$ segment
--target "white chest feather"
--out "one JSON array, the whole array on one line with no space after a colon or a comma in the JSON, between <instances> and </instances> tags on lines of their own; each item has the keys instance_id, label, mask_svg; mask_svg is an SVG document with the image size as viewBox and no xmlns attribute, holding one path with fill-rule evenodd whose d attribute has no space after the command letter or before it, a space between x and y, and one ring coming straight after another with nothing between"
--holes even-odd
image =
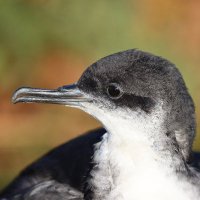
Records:
<instances>
[{"instance_id":1,"label":"white chest feather","mask_svg":"<svg viewBox=\"0 0 200 200\"><path fill-rule=\"evenodd\" d=\"M170 170L161 168L157 162L155 156L155 160L150 159L154 156L151 151L143 146L136 145L134 146L129 146L121 144L121 146L110 141L109 134L108 133L104 135L102 142L96 144L96 150L93 160L96 165L94 169L91 173L93 178L90 183L94 189L95 193L95 199L102 200L180 200L178 199L185 200L198 199L194 197L195 191L191 192L192 190L191 185L181 181L172 174Z\"/></svg>"}]
</instances>

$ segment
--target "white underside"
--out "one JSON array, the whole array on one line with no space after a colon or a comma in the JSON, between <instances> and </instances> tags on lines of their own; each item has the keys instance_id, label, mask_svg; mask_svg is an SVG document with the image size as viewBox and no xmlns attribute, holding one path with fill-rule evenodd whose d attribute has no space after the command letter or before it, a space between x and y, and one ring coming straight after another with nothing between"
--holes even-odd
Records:
<instances>
[{"instance_id":1,"label":"white underside","mask_svg":"<svg viewBox=\"0 0 200 200\"><path fill-rule=\"evenodd\" d=\"M102 142L95 145L97 150L94 156L94 162L99 166L99 170L94 170L91 174L93 178L91 182L92 185L95 186L97 194L96 199L113 200L192 200L199 199L194 188L190 184L185 181L178 179L175 174L172 174L172 171L166 167L159 165L156 160L147 159L154 156L151 151L143 146L136 145L136 149L132 146L133 147L123 146L116 146L110 140L108 132L103 138ZM109 190L109 188L111 192L104 195L104 191Z\"/></svg>"},{"instance_id":2,"label":"white underside","mask_svg":"<svg viewBox=\"0 0 200 200\"><path fill-rule=\"evenodd\" d=\"M163 130L162 124L164 117L159 109L150 115L145 115L139 112L130 112L122 110L116 110L108 111L93 105L88 105L83 110L89 113L102 122L109 132L103 136L103 140L95 145L96 150L94 156L93 161L97 166L91 173L92 178L89 183L95 192L95 199L102 200L197 200L199 196L194 186L188 182L184 178L180 179L171 168L167 158L161 160L158 154L152 148L152 139L156 138Z\"/></svg>"}]
</instances>

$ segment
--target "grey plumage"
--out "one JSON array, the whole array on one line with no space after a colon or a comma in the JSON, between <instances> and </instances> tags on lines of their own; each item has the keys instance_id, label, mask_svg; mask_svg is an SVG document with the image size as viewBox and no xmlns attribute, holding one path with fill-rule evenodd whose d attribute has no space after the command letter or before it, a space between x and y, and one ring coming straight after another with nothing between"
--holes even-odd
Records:
<instances>
[{"instance_id":1,"label":"grey plumage","mask_svg":"<svg viewBox=\"0 0 200 200\"><path fill-rule=\"evenodd\" d=\"M53 91L42 90L41 95L39 90L27 88L17 91L14 96L14 102L42 102L46 103L50 102L62 104L77 105L78 98L89 102L101 109L106 109L110 111L121 108L128 111L138 112L138 115L150 116L154 111L160 101L162 110L165 114L165 121L162 125L163 131L157 135L153 134L149 137L156 137L152 147L160 153L161 157L171 160L171 167L176 174L181 180L185 180L194 185L199 186L200 183L197 160L193 160L199 156L192 157L192 146L195 135L196 127L194 105L180 73L174 64L163 58L138 50L134 49L117 53L103 58L90 66L81 77L76 86L65 86ZM92 173L97 166L93 159L94 151L94 145L101 141L102 136L106 133L105 129L99 129L85 136L76 139L64 145L64 148L58 148L42 158L29 167L0 195L0 199L6 198L10 200L13 199L25 199L29 200L40 199L50 199L54 200L59 199L96 199L95 189L95 185L91 185L93 177ZM69 102L69 98L65 99L65 92L73 92L75 87L76 91L72 96L73 100ZM109 97L109 92L113 92L113 87L117 87L118 91ZM47 96L43 99L42 91ZM74 152L74 157L70 154ZM79 156L78 160L75 156Z\"/></svg>"}]
</instances>

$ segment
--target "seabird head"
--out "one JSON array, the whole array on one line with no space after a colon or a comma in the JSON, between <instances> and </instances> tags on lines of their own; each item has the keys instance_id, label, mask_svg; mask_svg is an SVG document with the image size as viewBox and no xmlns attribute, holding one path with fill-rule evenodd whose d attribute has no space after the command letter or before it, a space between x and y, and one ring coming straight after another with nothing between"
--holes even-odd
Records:
<instances>
[{"instance_id":1,"label":"seabird head","mask_svg":"<svg viewBox=\"0 0 200 200\"><path fill-rule=\"evenodd\" d=\"M78 82L72 85L62 86L55 90L27 88L20 88L14 94L12 99L14 103L22 102L29 103L35 102L42 103L51 103L77 107L92 115L103 123L109 132L123 136L127 139L141 139L145 138L151 140L152 137L157 138L156 140L164 140L168 138L175 143L185 159L188 160L192 145L195 133L195 129L194 106L181 75L174 64L163 58L141 51L133 49L113 54L101 59L87 68Z\"/></svg>"}]
</instances>

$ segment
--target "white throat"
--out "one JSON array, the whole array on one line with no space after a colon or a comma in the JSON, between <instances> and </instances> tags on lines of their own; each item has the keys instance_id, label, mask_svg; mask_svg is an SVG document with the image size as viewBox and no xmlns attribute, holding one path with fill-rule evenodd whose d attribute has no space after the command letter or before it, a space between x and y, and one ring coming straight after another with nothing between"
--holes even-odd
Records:
<instances>
[{"instance_id":1,"label":"white throat","mask_svg":"<svg viewBox=\"0 0 200 200\"><path fill-rule=\"evenodd\" d=\"M170 167L167 158L164 162L160 162L160 157L152 147L152 139L163 132L162 128L163 115L159 111L156 115L144 117L141 113L136 116L132 115L127 117L127 113L119 112L111 112L107 113L101 110L101 112L94 113L87 111L100 120L105 126L109 132L104 135L102 141L95 145L96 150L93 159L93 161L96 165L91 173L92 179L88 182L94 190L95 195L94 199L117 200L117 199L122 200L169 200L177 199L186 200L197 199L195 188L183 178L181 181Z\"/></svg>"}]
</instances>

